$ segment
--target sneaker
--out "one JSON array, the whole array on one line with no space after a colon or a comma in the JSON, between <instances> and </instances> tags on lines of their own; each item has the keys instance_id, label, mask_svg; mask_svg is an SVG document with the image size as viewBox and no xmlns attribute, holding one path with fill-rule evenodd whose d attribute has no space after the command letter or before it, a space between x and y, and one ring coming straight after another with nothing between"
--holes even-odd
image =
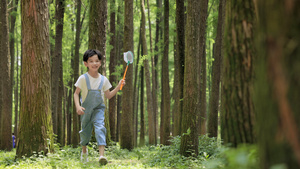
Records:
<instances>
[{"instance_id":1,"label":"sneaker","mask_svg":"<svg viewBox=\"0 0 300 169\"><path fill-rule=\"evenodd\" d=\"M85 153L81 152L81 161L84 162L88 162L88 149L87 152L84 154Z\"/></svg>"},{"instance_id":2,"label":"sneaker","mask_svg":"<svg viewBox=\"0 0 300 169\"><path fill-rule=\"evenodd\" d=\"M106 165L108 162L107 158L103 156L100 156L99 161L100 164L102 165Z\"/></svg>"}]
</instances>

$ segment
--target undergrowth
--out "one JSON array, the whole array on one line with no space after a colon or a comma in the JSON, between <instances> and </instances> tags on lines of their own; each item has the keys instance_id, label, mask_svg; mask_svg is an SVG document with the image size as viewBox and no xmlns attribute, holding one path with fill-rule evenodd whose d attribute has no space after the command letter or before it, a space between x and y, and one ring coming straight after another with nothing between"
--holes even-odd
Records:
<instances>
[{"instance_id":1,"label":"undergrowth","mask_svg":"<svg viewBox=\"0 0 300 169\"><path fill-rule=\"evenodd\" d=\"M154 146L147 146L136 148L131 151L121 149L118 144L106 148L105 155L108 158L109 162L106 166L100 166L98 162L98 156L97 147L95 143L88 145L89 153L89 162L83 164L80 160L81 147L73 148L69 146L62 147L56 146L55 153L50 153L46 156L41 153L36 153L29 158L15 159L15 150L8 152L0 151L0 168L37 168L46 169L71 168L127 168L195 168L227 169L243 168L244 169L253 169L257 168L257 153L255 145L243 145L237 148L231 148L221 145L221 142L214 138L210 138L206 136L199 136L199 155L192 157L185 157L180 155L180 138L178 135L170 140L172 144L169 146L160 145Z\"/></svg>"}]
</instances>

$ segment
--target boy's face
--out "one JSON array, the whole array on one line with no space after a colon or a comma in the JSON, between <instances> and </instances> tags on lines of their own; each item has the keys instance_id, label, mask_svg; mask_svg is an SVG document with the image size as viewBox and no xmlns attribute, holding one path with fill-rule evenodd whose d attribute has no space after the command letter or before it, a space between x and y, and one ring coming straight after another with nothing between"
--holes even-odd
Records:
<instances>
[{"instance_id":1,"label":"boy's face","mask_svg":"<svg viewBox=\"0 0 300 169\"><path fill-rule=\"evenodd\" d=\"M98 71L98 69L99 69L101 65L101 61L99 60L97 55L93 55L92 57L88 58L87 62L84 62L84 64L87 68L88 66L89 71Z\"/></svg>"}]
</instances>

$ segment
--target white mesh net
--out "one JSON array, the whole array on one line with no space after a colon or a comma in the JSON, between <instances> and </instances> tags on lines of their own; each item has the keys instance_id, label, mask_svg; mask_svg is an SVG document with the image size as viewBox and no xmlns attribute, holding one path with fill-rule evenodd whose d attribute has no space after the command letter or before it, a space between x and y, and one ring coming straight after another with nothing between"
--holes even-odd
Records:
<instances>
[{"instance_id":1,"label":"white mesh net","mask_svg":"<svg viewBox=\"0 0 300 169\"><path fill-rule=\"evenodd\" d=\"M132 52L130 51L126 52L124 54L124 60L127 64L129 62L131 65L133 63L134 57Z\"/></svg>"}]
</instances>

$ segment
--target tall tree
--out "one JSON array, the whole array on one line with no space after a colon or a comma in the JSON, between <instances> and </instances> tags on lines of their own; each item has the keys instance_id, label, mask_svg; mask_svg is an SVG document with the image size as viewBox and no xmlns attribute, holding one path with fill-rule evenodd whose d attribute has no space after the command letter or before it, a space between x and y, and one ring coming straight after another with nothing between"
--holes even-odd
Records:
<instances>
[{"instance_id":1,"label":"tall tree","mask_svg":"<svg viewBox=\"0 0 300 169\"><path fill-rule=\"evenodd\" d=\"M124 15L124 7L123 0L118 0L118 10L117 15L116 40L116 50L117 56L116 54L117 60L116 58L118 66L119 65L123 63L122 55L123 51L123 47L124 23L123 17ZM117 98L117 127L116 135L117 139L115 140L119 141L120 132L121 120L121 105L122 99L121 95L118 95Z\"/></svg>"},{"instance_id":2,"label":"tall tree","mask_svg":"<svg viewBox=\"0 0 300 169\"><path fill-rule=\"evenodd\" d=\"M1 57L1 71L0 75L1 81L0 86L2 95L0 95L1 105L0 109L1 119L0 127L1 131L0 133L1 135L0 150L5 150L10 151L12 148L11 129L12 123L12 92L11 88L10 69L10 62L9 41L8 30L7 5L7 1L5 0L1 0L0 3L0 33L1 31L0 38L0 52L2 56Z\"/></svg>"},{"instance_id":3,"label":"tall tree","mask_svg":"<svg viewBox=\"0 0 300 169\"><path fill-rule=\"evenodd\" d=\"M141 125L140 130L140 139L139 146L144 146L145 144L145 121L144 116L145 112L144 105L144 70L143 66L141 66L140 73L140 84L141 82L140 90L141 90L140 94L141 98L140 105L140 127Z\"/></svg>"},{"instance_id":4,"label":"tall tree","mask_svg":"<svg viewBox=\"0 0 300 169\"><path fill-rule=\"evenodd\" d=\"M115 37L116 29L116 5L115 0L112 0L110 3L110 36L111 34L110 41L110 45L113 46L113 47L110 52L110 56L109 71L110 71L109 78L110 82L115 86L117 82L116 75L114 74L115 70L116 62L116 50L115 46L116 46L115 40L116 36ZM109 100L109 122L110 126L111 138L113 141L116 141L116 109L117 97L114 97Z\"/></svg>"},{"instance_id":5,"label":"tall tree","mask_svg":"<svg viewBox=\"0 0 300 169\"><path fill-rule=\"evenodd\" d=\"M97 1L90 1L89 23L89 45L88 45L90 49L96 49L100 51L102 55L105 56L106 48L106 44L105 46L106 40L107 19L107 0L101 0ZM100 69L100 73L104 75L106 75L106 60L103 56L102 61L102 65Z\"/></svg>"},{"instance_id":6,"label":"tall tree","mask_svg":"<svg viewBox=\"0 0 300 169\"><path fill-rule=\"evenodd\" d=\"M15 31L16 15L18 3L19 2L18 0L14 0L13 2L12 0L12 7L10 17L10 44L9 46L11 58L11 77L12 81L11 83L14 87L14 91L12 88L14 95L14 103L15 107L14 112L15 110L14 121L14 133L17 138L18 119L18 107L19 103L18 101L19 97L18 92L19 91L18 82L19 78L18 73L18 66L19 68L18 61L18 54L15 58ZM17 73L16 78L14 77L15 68ZM16 57L16 62L15 60Z\"/></svg>"},{"instance_id":7,"label":"tall tree","mask_svg":"<svg viewBox=\"0 0 300 169\"><path fill-rule=\"evenodd\" d=\"M49 30L49 25L48 0L43 0L38 2L34 1L21 1L22 21L22 51L21 92L20 124L18 129L17 148L17 157L20 158L24 156L30 157L34 152L39 152L43 151L45 154L50 150L51 152L53 141L51 115L51 87L50 74L51 70L50 65L50 53Z\"/></svg>"},{"instance_id":8,"label":"tall tree","mask_svg":"<svg viewBox=\"0 0 300 169\"><path fill-rule=\"evenodd\" d=\"M73 104L72 100L73 96L73 90L74 67L75 46L75 45L75 37L73 43L70 44L71 52L70 54L71 58L69 64L71 65L69 70L72 74L73 75L72 77L68 79L67 86L65 87L66 95L66 135L66 145L71 145L72 143L71 141L72 137L71 132L72 134L72 128L71 130L72 124ZM74 22L75 19L70 19L72 20L71 25L71 30L76 37L77 30L75 34L75 22L77 21ZM72 10L75 14L76 7L75 9L75 5L72 5ZM74 13L70 14L71 15Z\"/></svg>"},{"instance_id":9,"label":"tall tree","mask_svg":"<svg viewBox=\"0 0 300 169\"><path fill-rule=\"evenodd\" d=\"M300 57L300 33L299 28L300 24L299 19L300 13L299 9L300 1L278 1L272 0L270 1L257 1L258 21L258 27L256 37L257 56L254 63L255 75L254 97L257 125L257 137L261 168L265 169L277 166L283 166L284 168L295 169L300 168L300 109L299 105L300 95L299 71ZM250 35L252 35L250 29L252 25L248 23L244 23L244 30Z\"/></svg>"},{"instance_id":10,"label":"tall tree","mask_svg":"<svg viewBox=\"0 0 300 169\"><path fill-rule=\"evenodd\" d=\"M102 57L101 64L99 71L102 75L106 76L106 60L105 56L106 50L106 39L107 19L107 0L100 0L98 1L92 1L90 2L89 21L89 49L95 49L99 50L104 57ZM105 120L106 136L106 141L108 145L111 143L110 131L109 116L108 112L109 113L108 109L109 108L105 109ZM106 106L107 100L106 98L104 101Z\"/></svg>"},{"instance_id":11,"label":"tall tree","mask_svg":"<svg viewBox=\"0 0 300 169\"><path fill-rule=\"evenodd\" d=\"M62 43L63 33L64 19L65 1L63 0L56 0L55 11L55 23L56 27L55 32L56 30L55 37L55 47L54 54L52 58L51 75L52 88L51 92L52 110L53 130L57 137L59 143L62 143L62 126L63 128L62 121L62 102L63 92L60 92L60 88L63 88L60 85L63 79L61 79L62 69L63 69L62 64Z\"/></svg>"},{"instance_id":12,"label":"tall tree","mask_svg":"<svg viewBox=\"0 0 300 169\"><path fill-rule=\"evenodd\" d=\"M198 123L199 123L198 127L198 132L203 135L206 134L206 123L207 119L206 102L206 52L206 31L207 25L208 7L208 0L201 0L200 3L200 21L199 46L200 44L199 51L199 56L200 54L199 63L199 68L200 66L199 75L201 76L198 76L200 83L200 92L198 97L199 101L199 116Z\"/></svg>"},{"instance_id":13,"label":"tall tree","mask_svg":"<svg viewBox=\"0 0 300 169\"><path fill-rule=\"evenodd\" d=\"M138 113L139 95L139 87L140 85L138 83L139 76L138 73L140 65L139 62L141 47L141 27L140 25L139 32L139 39L137 51L137 58L135 63L135 67L134 74L135 72L134 79L134 100L133 104L134 110L134 120L133 118L134 124L134 142L134 146L137 147L138 127ZM140 24L141 26L141 21Z\"/></svg>"},{"instance_id":14,"label":"tall tree","mask_svg":"<svg viewBox=\"0 0 300 169\"><path fill-rule=\"evenodd\" d=\"M221 136L225 144L229 143L233 146L236 146L241 143L254 143L255 139L254 130L254 112L252 98L252 90L254 77L252 64L254 55L253 44L253 28L255 20L254 13L254 6L253 1L241 1L237 3L236 1L229 1L226 5L226 24L224 40L225 49L223 74L222 75L222 97L225 97L222 99L221 126Z\"/></svg>"},{"instance_id":15,"label":"tall tree","mask_svg":"<svg viewBox=\"0 0 300 169\"><path fill-rule=\"evenodd\" d=\"M174 108L174 129L173 133L174 136L181 135L181 130L182 108L183 91L184 73L184 69L185 47L185 13L184 0L176 0L176 34L177 32L176 41L176 54L174 60L175 69L174 82L174 101L175 99Z\"/></svg>"},{"instance_id":16,"label":"tall tree","mask_svg":"<svg viewBox=\"0 0 300 169\"><path fill-rule=\"evenodd\" d=\"M181 155L190 156L193 154L197 156L198 154L198 140L197 123L198 119L197 112L197 107L199 91L198 82L197 78L199 70L199 35L200 30L199 29L200 23L199 25L200 12L199 10L201 1L195 0L187 0L187 13L186 28L185 55L185 60L184 83L184 89L183 112L184 116L182 118L182 132L188 134L184 134L181 140L180 151Z\"/></svg>"},{"instance_id":17,"label":"tall tree","mask_svg":"<svg viewBox=\"0 0 300 169\"><path fill-rule=\"evenodd\" d=\"M150 54L151 59L152 73L152 88L153 106L153 114L155 121L154 119L155 133L155 145L157 142L157 137L156 130L157 122L156 118L158 113L157 96L157 80L156 73L155 56L153 50L153 48L152 43L153 45L152 38L152 29L150 17L150 7L149 0L147 0L147 4L148 18L149 32L149 36L150 42L149 40L150 46L150 50L151 56Z\"/></svg>"},{"instance_id":18,"label":"tall tree","mask_svg":"<svg viewBox=\"0 0 300 169\"><path fill-rule=\"evenodd\" d=\"M161 132L161 144L168 145L171 143L169 142L171 129L170 122L170 96L169 75L169 61L168 57L169 53L169 0L164 0L164 48L164 52L162 62L162 79L161 77L162 83L162 96L163 108L161 108L161 119L162 127L163 125Z\"/></svg>"},{"instance_id":19,"label":"tall tree","mask_svg":"<svg viewBox=\"0 0 300 169\"><path fill-rule=\"evenodd\" d=\"M150 73L149 63L148 58L148 53L146 37L146 29L145 31L146 25L146 15L144 2L146 1L142 0L141 1L141 7L142 21L141 28L142 46L143 56L147 58L144 59L144 66L146 85L147 101L148 121L149 126L148 127L149 140L149 144L155 144L155 121L153 109L153 100L151 88Z\"/></svg>"},{"instance_id":20,"label":"tall tree","mask_svg":"<svg viewBox=\"0 0 300 169\"><path fill-rule=\"evenodd\" d=\"M217 30L216 41L216 45L214 55L214 59L212 67L212 85L209 99L209 103L208 124L208 136L211 137L217 137L218 133L218 120L219 102L220 82L221 68L222 48L223 33L224 17L223 13L224 15L225 0L221 0L219 1L218 20Z\"/></svg>"},{"instance_id":21,"label":"tall tree","mask_svg":"<svg viewBox=\"0 0 300 169\"><path fill-rule=\"evenodd\" d=\"M133 143L133 69L132 65L128 67L128 68L126 76L126 86L124 86L122 94L122 116L121 123L120 140L120 144L121 148L131 150L134 148ZM134 31L133 24L133 0L125 0L125 5L124 10L125 8L124 26L124 47L123 51L134 51L133 38L133 29ZM123 62L123 66L125 67L127 63Z\"/></svg>"},{"instance_id":22,"label":"tall tree","mask_svg":"<svg viewBox=\"0 0 300 169\"><path fill-rule=\"evenodd\" d=\"M156 22L155 39L154 58L154 65L152 65L154 69L154 76L155 78L153 84L156 87L154 92L152 92L156 95L154 96L157 97L158 89L159 89L158 82L158 69L157 71L158 65L158 58L160 54L160 47L159 43L162 38L162 28L161 24L162 20L162 0L156 0L156 4L158 11L157 9L156 16ZM158 124L158 106L159 105L154 105L154 122L155 124L154 129L155 135L154 133L155 144L157 144L157 140L158 130L159 129ZM154 100L154 104L155 103L157 104L157 100L156 102ZM155 99L157 99L156 97Z\"/></svg>"},{"instance_id":23,"label":"tall tree","mask_svg":"<svg viewBox=\"0 0 300 169\"><path fill-rule=\"evenodd\" d=\"M14 123L15 127L14 125L14 133L16 137L18 137L17 134L18 125L19 117L18 119L19 115L19 64L19 60L17 56L16 58L16 62L15 67L16 71L17 75L16 73L16 78L14 94L14 104L15 108L14 109L15 113L14 111L15 116ZM18 52L17 51L17 55L18 57Z\"/></svg>"},{"instance_id":24,"label":"tall tree","mask_svg":"<svg viewBox=\"0 0 300 169\"><path fill-rule=\"evenodd\" d=\"M80 40L81 26L80 22L81 10L81 0L77 0L77 4L76 23L76 29L75 46L75 52L73 69L73 73L74 73L73 78L73 82L74 84L77 80L79 76L79 56ZM79 117L76 111L75 104L73 104L73 117L72 115L73 121L73 127L72 138L71 143L72 141L72 145L76 147L79 143ZM73 94L75 91L75 87L73 87Z\"/></svg>"}]
</instances>

